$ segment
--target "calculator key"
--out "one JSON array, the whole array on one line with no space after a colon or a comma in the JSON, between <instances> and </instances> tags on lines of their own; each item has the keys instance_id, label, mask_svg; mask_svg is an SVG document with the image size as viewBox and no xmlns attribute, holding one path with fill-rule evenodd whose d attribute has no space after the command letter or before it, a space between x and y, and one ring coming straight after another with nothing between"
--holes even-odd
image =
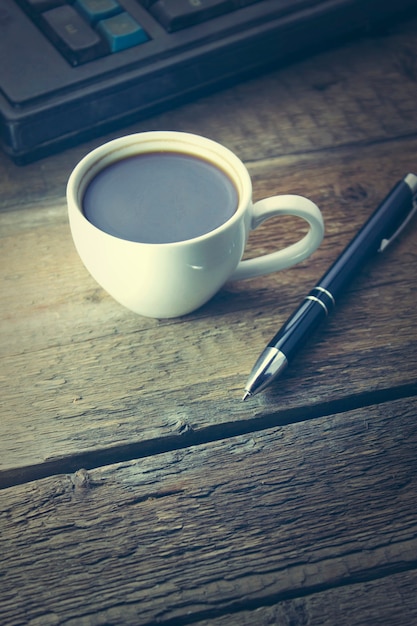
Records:
<instances>
[{"instance_id":1,"label":"calculator key","mask_svg":"<svg viewBox=\"0 0 417 626\"><path fill-rule=\"evenodd\" d=\"M171 32L179 30L215 17L233 10L234 6L233 0L157 0L149 9L155 18L164 26L167 31Z\"/></svg>"},{"instance_id":2,"label":"calculator key","mask_svg":"<svg viewBox=\"0 0 417 626\"><path fill-rule=\"evenodd\" d=\"M103 19L111 17L121 12L122 12L122 6L115 0L76 0L74 6L78 10L83 14L90 23L95 23Z\"/></svg>"},{"instance_id":3,"label":"calculator key","mask_svg":"<svg viewBox=\"0 0 417 626\"><path fill-rule=\"evenodd\" d=\"M60 49L62 53L72 65L77 65L95 59L108 53L107 45L91 27L73 7L66 5L43 13L42 17L45 31L55 45Z\"/></svg>"},{"instance_id":4,"label":"calculator key","mask_svg":"<svg viewBox=\"0 0 417 626\"><path fill-rule=\"evenodd\" d=\"M141 26L130 14L123 12L111 18L99 22L97 27L100 32L106 39L112 52L117 52L145 42L149 40L148 35Z\"/></svg>"}]
</instances>

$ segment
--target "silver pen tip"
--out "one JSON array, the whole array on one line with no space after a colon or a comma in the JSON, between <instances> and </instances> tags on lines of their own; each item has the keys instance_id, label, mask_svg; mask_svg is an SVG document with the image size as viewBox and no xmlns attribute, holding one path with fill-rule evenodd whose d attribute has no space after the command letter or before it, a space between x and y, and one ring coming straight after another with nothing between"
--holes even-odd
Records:
<instances>
[{"instance_id":1,"label":"silver pen tip","mask_svg":"<svg viewBox=\"0 0 417 626\"><path fill-rule=\"evenodd\" d=\"M252 395L249 391L245 391L245 392L242 398L242 401L245 401L247 398L252 396Z\"/></svg>"}]
</instances>

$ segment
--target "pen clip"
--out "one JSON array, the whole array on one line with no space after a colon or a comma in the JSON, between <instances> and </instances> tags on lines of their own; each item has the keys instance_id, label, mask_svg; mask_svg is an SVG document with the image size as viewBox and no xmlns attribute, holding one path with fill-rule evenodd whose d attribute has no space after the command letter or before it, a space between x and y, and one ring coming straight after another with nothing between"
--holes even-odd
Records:
<instances>
[{"instance_id":1,"label":"pen clip","mask_svg":"<svg viewBox=\"0 0 417 626\"><path fill-rule=\"evenodd\" d=\"M389 245L398 237L403 230L408 224L409 222L417 212L417 199L414 197L413 199L412 208L404 220L393 234L389 239L384 238L381 242L378 252L384 252Z\"/></svg>"}]
</instances>

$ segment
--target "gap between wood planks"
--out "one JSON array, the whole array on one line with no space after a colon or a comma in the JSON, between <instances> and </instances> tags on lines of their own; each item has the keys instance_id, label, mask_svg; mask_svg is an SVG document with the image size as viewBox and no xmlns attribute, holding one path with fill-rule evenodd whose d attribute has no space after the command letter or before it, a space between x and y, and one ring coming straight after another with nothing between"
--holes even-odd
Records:
<instances>
[{"instance_id":1,"label":"gap between wood planks","mask_svg":"<svg viewBox=\"0 0 417 626\"><path fill-rule=\"evenodd\" d=\"M284 601L294 600L349 586L380 580L396 574L413 571L417 568L417 561L396 565L388 564L377 569L367 570L339 581L332 580L328 582L296 589L292 591L287 590L280 594L267 595L254 599L245 599L230 603L225 610L224 606L217 610L212 608L166 619L160 622L165 626L184 626L202 623L207 624L206 620L212 620L223 617L233 620L233 615L273 606ZM141 624L141 626L155 626L155 621Z\"/></svg>"},{"instance_id":2,"label":"gap between wood planks","mask_svg":"<svg viewBox=\"0 0 417 626\"><path fill-rule=\"evenodd\" d=\"M263 156L259 158L245 159L245 166L249 168L257 166L259 167L274 163L278 166L282 163L288 164L292 162L300 163L300 157L308 160L313 158L316 160L322 156L337 154L339 159L341 160L352 155L352 151L370 149L376 147L383 147L410 141L415 141L417 138L417 132L405 132L405 133L389 137L368 138L360 140L347 141L342 144L332 145L325 145L321 147L315 147L299 149L295 149L284 154L278 154L271 156Z\"/></svg>"},{"instance_id":3,"label":"gap between wood planks","mask_svg":"<svg viewBox=\"0 0 417 626\"><path fill-rule=\"evenodd\" d=\"M41 463L19 468L13 468L0 472L0 490L58 474L71 474L82 468L88 470L108 465L156 455L193 446L199 445L271 428L347 412L352 410L405 398L417 395L417 382L374 392L370 392L343 397L337 400L323 403L308 407L298 407L255 417L242 422L234 421L217 424L195 431L191 424L180 422L173 433L160 438L84 452L79 454L72 454L67 457L58 457Z\"/></svg>"}]
</instances>

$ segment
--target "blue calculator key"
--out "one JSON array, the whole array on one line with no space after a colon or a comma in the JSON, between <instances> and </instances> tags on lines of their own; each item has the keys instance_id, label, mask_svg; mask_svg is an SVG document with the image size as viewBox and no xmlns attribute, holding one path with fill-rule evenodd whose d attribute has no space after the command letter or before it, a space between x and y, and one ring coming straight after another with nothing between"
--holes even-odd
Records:
<instances>
[{"instance_id":1,"label":"blue calculator key","mask_svg":"<svg viewBox=\"0 0 417 626\"><path fill-rule=\"evenodd\" d=\"M74 6L86 17L89 22L94 24L99 21L113 16L121 12L122 12L122 6L115 0L76 0Z\"/></svg>"},{"instance_id":2,"label":"blue calculator key","mask_svg":"<svg viewBox=\"0 0 417 626\"><path fill-rule=\"evenodd\" d=\"M148 35L141 26L130 14L124 12L110 18L103 20L98 23L97 27L100 32L106 39L112 52L117 52L145 42L149 40Z\"/></svg>"}]
</instances>

